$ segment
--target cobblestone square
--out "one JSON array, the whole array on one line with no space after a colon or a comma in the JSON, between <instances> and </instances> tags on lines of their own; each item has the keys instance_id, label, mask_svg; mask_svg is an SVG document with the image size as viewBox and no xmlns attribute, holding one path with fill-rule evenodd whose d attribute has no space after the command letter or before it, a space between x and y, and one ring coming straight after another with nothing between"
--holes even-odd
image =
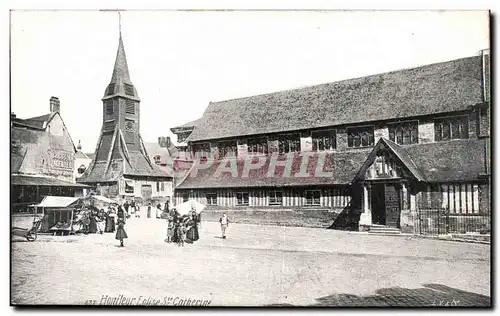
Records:
<instances>
[{"instance_id":1,"label":"cobblestone square","mask_svg":"<svg viewBox=\"0 0 500 316\"><path fill-rule=\"evenodd\" d=\"M164 242L166 225L163 220L141 218L128 220L126 227L129 238L121 249L113 234L66 236L41 236L32 243L15 238L12 244L12 304L95 304L233 306L439 306L490 306L490 246L485 244L464 243L395 236L382 236L322 229L234 224L229 226L227 239L220 238L219 223L203 222L200 231L200 241L182 247Z\"/></svg>"}]
</instances>

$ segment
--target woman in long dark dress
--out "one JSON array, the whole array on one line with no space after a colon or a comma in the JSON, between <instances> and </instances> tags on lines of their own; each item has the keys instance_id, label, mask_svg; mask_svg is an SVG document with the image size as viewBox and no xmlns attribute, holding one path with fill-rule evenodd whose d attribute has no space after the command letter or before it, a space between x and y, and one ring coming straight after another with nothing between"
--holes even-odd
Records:
<instances>
[{"instance_id":1,"label":"woman in long dark dress","mask_svg":"<svg viewBox=\"0 0 500 316\"><path fill-rule=\"evenodd\" d=\"M178 231L179 221L178 222L179 217L177 212L178 211L174 210L172 212L172 220L174 224L173 235L171 241L171 242L176 243L177 243L179 239L178 235Z\"/></svg>"},{"instance_id":2,"label":"woman in long dark dress","mask_svg":"<svg viewBox=\"0 0 500 316\"><path fill-rule=\"evenodd\" d=\"M105 215L105 232L114 232L115 230L115 225L113 217L111 215L111 211L109 210Z\"/></svg>"},{"instance_id":3,"label":"woman in long dark dress","mask_svg":"<svg viewBox=\"0 0 500 316\"><path fill-rule=\"evenodd\" d=\"M120 247L124 247L123 240L128 237L125 230L124 231L125 220L126 222L125 216L126 218L125 212L121 206L119 206L117 214L118 216L118 225L116 234L115 239L119 240L120 242Z\"/></svg>"},{"instance_id":4,"label":"woman in long dark dress","mask_svg":"<svg viewBox=\"0 0 500 316\"><path fill-rule=\"evenodd\" d=\"M197 225L198 223L196 212L193 211L190 217L187 221L188 229L186 236L186 241L190 243L191 243L198 240L199 238L199 233Z\"/></svg>"},{"instance_id":5,"label":"woman in long dark dress","mask_svg":"<svg viewBox=\"0 0 500 316\"><path fill-rule=\"evenodd\" d=\"M90 215L89 229L89 233L97 233L97 228L96 215L94 211L92 211Z\"/></svg>"}]
</instances>

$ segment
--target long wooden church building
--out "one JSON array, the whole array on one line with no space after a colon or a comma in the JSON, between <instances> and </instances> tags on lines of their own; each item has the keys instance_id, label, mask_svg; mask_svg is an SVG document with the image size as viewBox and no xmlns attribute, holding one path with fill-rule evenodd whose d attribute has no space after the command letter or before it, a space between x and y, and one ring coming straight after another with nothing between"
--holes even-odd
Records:
<instances>
[{"instance_id":1,"label":"long wooden church building","mask_svg":"<svg viewBox=\"0 0 500 316\"><path fill-rule=\"evenodd\" d=\"M188 143L188 151L195 156L195 164L175 190L175 202L180 203L192 197L207 205L209 209L232 210L260 210L287 209L313 212L319 210L347 211L356 214L360 229L368 230L375 225L385 225L404 230L413 230L418 213L435 210L451 214L490 217L490 120L489 55L487 51L475 56L365 77L268 94L210 103L201 118L189 124L170 129Z\"/></svg>"}]
</instances>

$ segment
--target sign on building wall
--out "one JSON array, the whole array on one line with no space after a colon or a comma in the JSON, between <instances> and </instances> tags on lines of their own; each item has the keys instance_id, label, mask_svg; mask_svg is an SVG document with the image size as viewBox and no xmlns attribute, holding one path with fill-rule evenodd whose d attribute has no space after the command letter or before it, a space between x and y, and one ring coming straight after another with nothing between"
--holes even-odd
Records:
<instances>
[{"instance_id":1,"label":"sign on building wall","mask_svg":"<svg viewBox=\"0 0 500 316\"><path fill-rule=\"evenodd\" d=\"M74 157L73 153L67 151L61 150L50 149L48 150L49 162L50 168L73 172L74 161Z\"/></svg>"}]
</instances>

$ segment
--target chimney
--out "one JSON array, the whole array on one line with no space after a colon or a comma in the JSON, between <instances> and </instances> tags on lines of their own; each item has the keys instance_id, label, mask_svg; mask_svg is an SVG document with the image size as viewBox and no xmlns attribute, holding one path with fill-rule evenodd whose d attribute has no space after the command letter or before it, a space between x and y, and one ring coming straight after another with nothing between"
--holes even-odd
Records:
<instances>
[{"instance_id":1,"label":"chimney","mask_svg":"<svg viewBox=\"0 0 500 316\"><path fill-rule=\"evenodd\" d=\"M11 119L15 119L16 118L16 114L13 112L11 112Z\"/></svg>"},{"instance_id":2,"label":"chimney","mask_svg":"<svg viewBox=\"0 0 500 316\"><path fill-rule=\"evenodd\" d=\"M170 137L167 136L166 139L166 146L167 148L171 148L171 141Z\"/></svg>"},{"instance_id":3,"label":"chimney","mask_svg":"<svg viewBox=\"0 0 500 316\"><path fill-rule=\"evenodd\" d=\"M58 97L56 97L52 96L50 99L50 112L52 113L56 112L60 113L60 101Z\"/></svg>"}]
</instances>

